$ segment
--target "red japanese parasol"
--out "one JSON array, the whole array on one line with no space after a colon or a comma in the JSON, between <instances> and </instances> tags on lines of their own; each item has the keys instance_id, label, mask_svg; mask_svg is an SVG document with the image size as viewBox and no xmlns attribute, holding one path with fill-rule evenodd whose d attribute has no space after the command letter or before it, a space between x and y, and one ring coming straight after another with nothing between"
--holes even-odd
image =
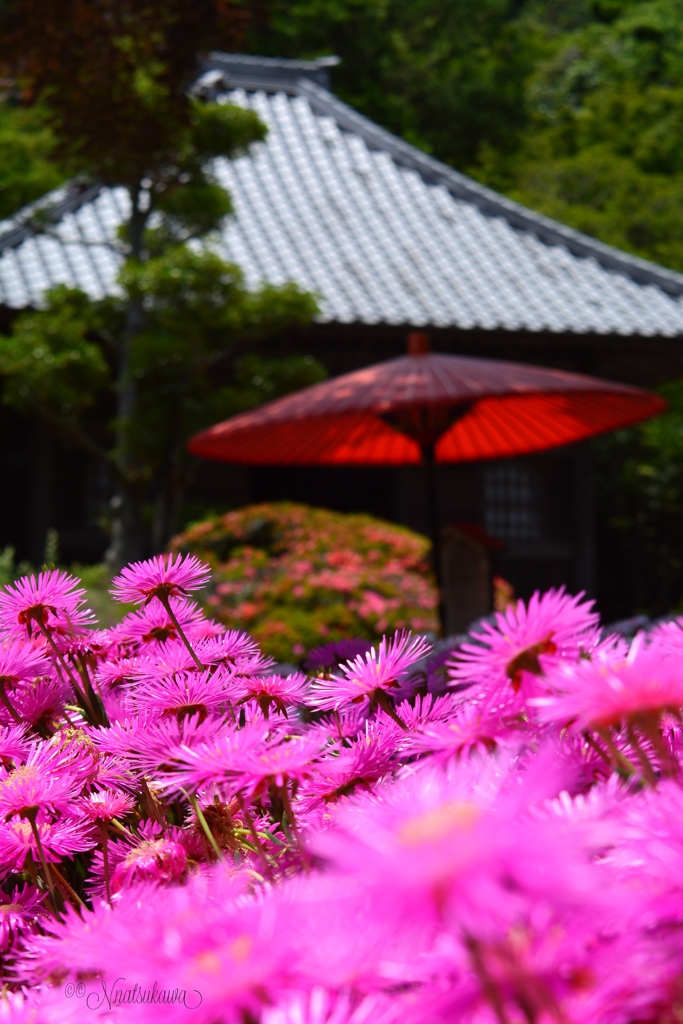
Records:
<instances>
[{"instance_id":1,"label":"red japanese parasol","mask_svg":"<svg viewBox=\"0 0 683 1024\"><path fill-rule=\"evenodd\" d=\"M546 450L633 423L664 411L667 403L658 395L638 388L572 373L526 365L424 352L401 357L323 382L236 416L195 435L188 444L189 452L213 460L262 465L396 465L422 462L426 449L432 449L436 462L456 462L516 456Z\"/></svg>"},{"instance_id":2,"label":"red japanese parasol","mask_svg":"<svg viewBox=\"0 0 683 1024\"><path fill-rule=\"evenodd\" d=\"M396 465L422 462L426 465L435 560L438 575L438 540L434 492L433 463L459 462L524 455L567 444L640 421L666 410L667 404L659 395L634 387L569 372L514 363L430 353L427 336L418 331L409 336L409 354L314 385L235 417L195 435L187 445L192 454L221 461L262 465Z\"/></svg>"}]
</instances>

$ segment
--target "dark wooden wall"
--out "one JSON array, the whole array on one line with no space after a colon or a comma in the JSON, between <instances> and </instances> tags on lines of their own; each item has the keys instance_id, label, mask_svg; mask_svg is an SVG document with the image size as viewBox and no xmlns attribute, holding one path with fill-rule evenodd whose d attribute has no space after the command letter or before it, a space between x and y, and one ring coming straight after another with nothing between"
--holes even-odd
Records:
<instances>
[{"instance_id":1,"label":"dark wooden wall","mask_svg":"<svg viewBox=\"0 0 683 1024\"><path fill-rule=\"evenodd\" d=\"M513 332L498 330L462 330L429 328L432 350L455 354L523 362L590 374L598 377L649 387L683 376L683 337L659 337L559 334L548 332ZM293 352L310 354L322 361L333 375L342 373L405 353L409 327L350 325L314 325L306 329L283 334L272 340L268 347L271 352Z\"/></svg>"}]
</instances>

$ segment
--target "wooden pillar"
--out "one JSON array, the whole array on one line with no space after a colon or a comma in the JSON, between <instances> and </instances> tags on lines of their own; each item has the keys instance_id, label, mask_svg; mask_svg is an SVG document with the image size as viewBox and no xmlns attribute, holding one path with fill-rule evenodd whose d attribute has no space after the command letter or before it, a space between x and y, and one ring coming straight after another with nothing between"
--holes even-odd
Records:
<instances>
[{"instance_id":1,"label":"wooden pillar","mask_svg":"<svg viewBox=\"0 0 683 1024\"><path fill-rule=\"evenodd\" d=\"M595 485L593 451L591 441L586 441L575 446L574 470L574 590L584 590L588 596L595 597L596 590L595 569Z\"/></svg>"}]
</instances>

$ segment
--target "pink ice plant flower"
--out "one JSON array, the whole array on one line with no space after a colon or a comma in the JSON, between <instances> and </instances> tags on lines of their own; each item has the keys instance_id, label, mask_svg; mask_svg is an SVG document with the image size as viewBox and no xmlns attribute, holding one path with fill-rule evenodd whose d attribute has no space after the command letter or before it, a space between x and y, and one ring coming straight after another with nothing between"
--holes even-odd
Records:
<instances>
[{"instance_id":1,"label":"pink ice plant flower","mask_svg":"<svg viewBox=\"0 0 683 1024\"><path fill-rule=\"evenodd\" d=\"M124 643L135 648L143 647L147 645L162 646L169 641L178 640L177 627L162 604L155 602L125 616L121 623L111 631L110 636L119 643ZM182 597L171 597L169 602L176 619L186 636L191 640L204 637L206 620L199 606L194 602Z\"/></svg>"},{"instance_id":2,"label":"pink ice plant flower","mask_svg":"<svg viewBox=\"0 0 683 1024\"><path fill-rule=\"evenodd\" d=\"M95 676L95 680L98 685L107 688L121 686L143 676L150 663L144 659L133 657L125 657L106 661L98 666Z\"/></svg>"},{"instance_id":3,"label":"pink ice plant flower","mask_svg":"<svg viewBox=\"0 0 683 1024\"><path fill-rule=\"evenodd\" d=\"M149 560L134 563L125 568L121 572L112 582L111 593L116 600L126 603L147 604L156 597L164 603L172 597L183 596L206 585L211 575L210 567L204 564L194 555L157 555Z\"/></svg>"},{"instance_id":4,"label":"pink ice plant flower","mask_svg":"<svg viewBox=\"0 0 683 1024\"><path fill-rule=\"evenodd\" d=\"M55 675L51 677L43 676L22 684L10 694L13 708L23 722L40 732L50 731L63 720L64 707L72 697L72 690L68 683ZM14 720L10 715L5 721ZM5 709L0 707L0 716Z\"/></svg>"},{"instance_id":5,"label":"pink ice plant flower","mask_svg":"<svg viewBox=\"0 0 683 1024\"><path fill-rule=\"evenodd\" d=\"M133 696L136 709L139 713L154 712L165 717L172 715L179 717L198 715L201 722L210 713L218 713L226 709L230 703L232 694L232 680L230 674L222 668L214 672L207 670L203 672L182 672L167 678L145 680L138 685Z\"/></svg>"},{"instance_id":6,"label":"pink ice plant flower","mask_svg":"<svg viewBox=\"0 0 683 1024\"><path fill-rule=\"evenodd\" d=\"M21 765L10 772L0 780L0 816L5 820L14 815L31 817L41 810L54 815L68 810L73 800L73 782L67 777L57 777L40 766L30 765Z\"/></svg>"},{"instance_id":7,"label":"pink ice plant flower","mask_svg":"<svg viewBox=\"0 0 683 1024\"><path fill-rule=\"evenodd\" d=\"M85 601L85 591L79 587L79 580L60 570L41 572L38 576L23 577L0 592L0 628L8 637L21 640L45 633L50 634L54 632L71 633L78 628L91 625L94 621L93 613L82 607Z\"/></svg>"},{"instance_id":8,"label":"pink ice plant flower","mask_svg":"<svg viewBox=\"0 0 683 1024\"><path fill-rule=\"evenodd\" d=\"M145 681L170 678L177 674L198 671L198 666L192 655L184 644L174 641L170 641L159 650L150 656L142 655L135 659L135 664L130 667L131 678Z\"/></svg>"},{"instance_id":9,"label":"pink ice plant flower","mask_svg":"<svg viewBox=\"0 0 683 1024\"><path fill-rule=\"evenodd\" d=\"M155 1005L150 1001L129 1002L113 1019L140 1024L157 1024L162 1014L165 1024L211 1024L258 1019L263 1006L273 1003L288 975L296 955L287 941L286 908L281 909L277 894L271 893L254 900L245 892L248 876L238 877L221 865L213 870L192 875L186 885L154 890L152 899L149 885L134 886L119 895L114 911L101 904L81 917L70 912L64 923L53 926L53 934L34 943L35 955L48 970L56 963L65 965L69 977L97 978L86 982L86 993L102 994L101 976L110 986L121 976L132 989L136 983L142 991L171 991L185 990L187 1001Z\"/></svg>"},{"instance_id":10,"label":"pink ice plant flower","mask_svg":"<svg viewBox=\"0 0 683 1024\"><path fill-rule=\"evenodd\" d=\"M491 753L501 745L520 741L520 732L515 733L500 717L490 713L488 707L465 704L448 720L431 722L424 725L420 732L413 733L405 742L405 751L412 753L431 756L445 762L452 758L457 759L477 751Z\"/></svg>"},{"instance_id":11,"label":"pink ice plant flower","mask_svg":"<svg viewBox=\"0 0 683 1024\"><path fill-rule=\"evenodd\" d=\"M663 653L676 655L680 657L683 655L683 617L678 616L675 620L661 623L649 632L649 642L654 645Z\"/></svg>"},{"instance_id":12,"label":"pink ice plant flower","mask_svg":"<svg viewBox=\"0 0 683 1024\"><path fill-rule=\"evenodd\" d=\"M210 785L224 785L234 793L238 787L237 779L251 763L247 758L252 754L256 755L265 745L269 732L267 723L246 725L243 729L224 729L215 740L177 747L172 754L173 762L169 770L158 773L158 779L167 793L182 793L185 788L194 791Z\"/></svg>"},{"instance_id":13,"label":"pink ice plant flower","mask_svg":"<svg viewBox=\"0 0 683 1024\"><path fill-rule=\"evenodd\" d=\"M97 787L97 791L104 790L124 791L128 793L136 793L139 785L139 780L133 773L131 765L120 758L108 754L104 754L99 757L96 777L92 784Z\"/></svg>"},{"instance_id":14,"label":"pink ice plant flower","mask_svg":"<svg viewBox=\"0 0 683 1024\"><path fill-rule=\"evenodd\" d=\"M102 789L89 794L78 802L77 807L78 812L88 821L105 823L124 816L134 808L134 800L129 796L116 790Z\"/></svg>"},{"instance_id":15,"label":"pink ice plant flower","mask_svg":"<svg viewBox=\"0 0 683 1024\"><path fill-rule=\"evenodd\" d=\"M583 593L572 597L561 588L544 594L534 593L527 604L521 601L502 612L495 612L495 625L483 622L471 640L458 648L450 665L451 682L476 687L477 692L493 700L520 691L524 683L538 686L538 680L563 661L573 662L597 644L599 637L597 629L598 615L592 611L593 601L582 601Z\"/></svg>"},{"instance_id":16,"label":"pink ice plant flower","mask_svg":"<svg viewBox=\"0 0 683 1024\"><path fill-rule=\"evenodd\" d=\"M108 630L98 630L90 628L85 629L81 627L72 634L55 633L53 638L56 649L62 655L74 659L82 659L93 662L105 657L112 645L110 634Z\"/></svg>"},{"instance_id":17,"label":"pink ice plant flower","mask_svg":"<svg viewBox=\"0 0 683 1024\"><path fill-rule=\"evenodd\" d=\"M199 715L160 718L157 711L139 715L133 715L104 729L93 731L93 738L101 752L116 756L138 774L151 775L161 770L192 749L217 741L226 733L233 735L234 726L211 716L200 722Z\"/></svg>"},{"instance_id":18,"label":"pink ice plant flower","mask_svg":"<svg viewBox=\"0 0 683 1024\"><path fill-rule=\"evenodd\" d=\"M302 784L299 793L299 803L307 810L323 804L328 804L362 789L370 791L378 780L395 771L399 763L397 747L387 735L366 725L366 729L350 748L342 747L336 757L326 757L318 761L309 779Z\"/></svg>"},{"instance_id":19,"label":"pink ice plant flower","mask_svg":"<svg viewBox=\"0 0 683 1024\"><path fill-rule=\"evenodd\" d=\"M266 717L271 705L282 714L287 714L287 708L304 704L307 687L307 677L302 671L288 675L271 675L240 677L236 682L235 691L235 700L242 701L254 700L259 706Z\"/></svg>"},{"instance_id":20,"label":"pink ice plant flower","mask_svg":"<svg viewBox=\"0 0 683 1024\"><path fill-rule=\"evenodd\" d=\"M39 812L56 814L68 811L80 787L73 776L60 768L58 752L47 747L34 745L29 752L25 762L7 773L0 778L0 818L6 820L12 816L33 817Z\"/></svg>"},{"instance_id":21,"label":"pink ice plant flower","mask_svg":"<svg viewBox=\"0 0 683 1024\"><path fill-rule=\"evenodd\" d=\"M207 638L197 644L197 653L203 663L207 665L225 664L229 667L254 663L261 664L265 667L272 663L272 659L265 659L259 650L258 646L250 636L242 631L236 630L229 630L213 638ZM258 667L254 667L253 671L258 671Z\"/></svg>"},{"instance_id":22,"label":"pink ice plant flower","mask_svg":"<svg viewBox=\"0 0 683 1024\"><path fill-rule=\"evenodd\" d=\"M34 755L28 758L26 763L41 763L59 776L65 775L71 779L77 787L93 782L97 774L100 755L99 750L91 735L84 729L62 724L60 729L54 732L45 747L38 747Z\"/></svg>"},{"instance_id":23,"label":"pink ice plant flower","mask_svg":"<svg viewBox=\"0 0 683 1024\"><path fill-rule=\"evenodd\" d=\"M0 646L0 685L15 684L23 680L28 680L51 673L52 666L44 646L15 638L4 642Z\"/></svg>"},{"instance_id":24,"label":"pink ice plant flower","mask_svg":"<svg viewBox=\"0 0 683 1024\"><path fill-rule=\"evenodd\" d=\"M26 731L25 725L0 727L0 763L6 769L12 769L25 760L29 749L30 741Z\"/></svg>"},{"instance_id":25,"label":"pink ice plant flower","mask_svg":"<svg viewBox=\"0 0 683 1024\"><path fill-rule=\"evenodd\" d=\"M21 722L0 704L0 950L3 954L0 1024L79 1024L89 996L101 998L92 1020L137 1024L216 1024L418 1024L514 1022L604 1024L674 1020L683 990L683 837L680 777L683 752L682 625L659 626L629 645L622 637L599 638L595 614L585 600L555 591L501 614L457 652L453 691L440 697L415 693L415 665L427 651L426 640L402 632L307 687L304 675L275 676L252 637L209 622L172 582L162 558L161 591L136 595L144 607L104 634L71 622L65 598L38 612L29 604L25 624L0 636L6 692ZM101 988L121 978L131 987L200 993L195 1007L141 1000L108 1007ZM102 700L110 720L75 702L66 668ZM318 541L301 536L301 577ZM15 1005L13 989L32 993ZM188 566L174 555L171 571Z\"/></svg>"},{"instance_id":26,"label":"pink ice plant flower","mask_svg":"<svg viewBox=\"0 0 683 1024\"><path fill-rule=\"evenodd\" d=\"M441 921L471 934L508 932L520 912L537 900L568 909L587 898L597 900L599 882L582 850L580 840L573 841L566 833L557 836L552 821L527 814L523 782L508 793L505 788L506 774L501 763L491 759L482 766L472 763L449 775L430 765L390 785L382 784L371 794L356 796L339 806L329 827L308 839L311 847L343 875L364 882L376 896L378 908L390 892L418 930Z\"/></svg>"},{"instance_id":27,"label":"pink ice plant flower","mask_svg":"<svg viewBox=\"0 0 683 1024\"><path fill-rule=\"evenodd\" d=\"M640 637L635 639L625 659L598 658L583 660L551 675L553 694L529 700L540 721L568 724L576 731L626 724L636 721L646 721L649 715L658 718L663 712L670 711L679 716L683 707L683 666L679 658L663 654L657 645L647 646Z\"/></svg>"},{"instance_id":28,"label":"pink ice plant flower","mask_svg":"<svg viewBox=\"0 0 683 1024\"><path fill-rule=\"evenodd\" d=\"M369 701L371 706L379 703L384 707L389 693L398 687L413 664L431 651L431 645L424 637L414 636L408 631L400 631L390 641L384 636L378 647L340 666L338 674L334 674L329 678L317 678L311 685L308 702L318 710L337 710L348 704Z\"/></svg>"},{"instance_id":29,"label":"pink ice plant flower","mask_svg":"<svg viewBox=\"0 0 683 1024\"><path fill-rule=\"evenodd\" d=\"M180 840L180 829L172 829L165 834L159 824L148 821L141 823L137 833L108 843L108 853L111 875L111 893L115 894L141 882L150 882L156 884L166 884L182 881L187 869L187 854ZM93 867L96 890L101 891L96 879L104 874L102 855L97 851Z\"/></svg>"},{"instance_id":30,"label":"pink ice plant flower","mask_svg":"<svg viewBox=\"0 0 683 1024\"><path fill-rule=\"evenodd\" d=\"M57 863L65 856L91 849L96 845L96 838L84 824L71 820L64 819L52 822L38 820L35 825L40 837L42 849L47 861ZM17 817L0 826L0 866L6 871L19 872L25 870L26 859L29 852L35 864L39 864L41 859L31 824L27 820Z\"/></svg>"},{"instance_id":31,"label":"pink ice plant flower","mask_svg":"<svg viewBox=\"0 0 683 1024\"><path fill-rule=\"evenodd\" d=\"M19 937L23 937L36 930L38 923L46 918L47 914L43 906L46 894L41 892L33 886L24 886L21 890L17 885L10 894L0 891L0 953L7 953Z\"/></svg>"},{"instance_id":32,"label":"pink ice plant flower","mask_svg":"<svg viewBox=\"0 0 683 1024\"><path fill-rule=\"evenodd\" d=\"M321 739L313 735L290 740L286 742L246 752L237 758L235 790L241 790L251 797L272 782L278 787L284 787L288 781L298 782L312 774L313 765L320 753Z\"/></svg>"}]
</instances>

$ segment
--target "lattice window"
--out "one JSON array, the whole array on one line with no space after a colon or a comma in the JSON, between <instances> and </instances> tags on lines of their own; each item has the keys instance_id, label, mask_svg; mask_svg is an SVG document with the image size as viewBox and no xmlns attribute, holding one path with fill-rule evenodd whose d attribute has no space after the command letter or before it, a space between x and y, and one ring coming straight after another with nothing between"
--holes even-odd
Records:
<instances>
[{"instance_id":1,"label":"lattice window","mask_svg":"<svg viewBox=\"0 0 683 1024\"><path fill-rule=\"evenodd\" d=\"M537 484L532 474L527 470L515 464L500 464L486 468L484 486L485 510L485 529L493 536L507 542L526 542L539 540L541 536L541 527Z\"/></svg>"}]
</instances>

